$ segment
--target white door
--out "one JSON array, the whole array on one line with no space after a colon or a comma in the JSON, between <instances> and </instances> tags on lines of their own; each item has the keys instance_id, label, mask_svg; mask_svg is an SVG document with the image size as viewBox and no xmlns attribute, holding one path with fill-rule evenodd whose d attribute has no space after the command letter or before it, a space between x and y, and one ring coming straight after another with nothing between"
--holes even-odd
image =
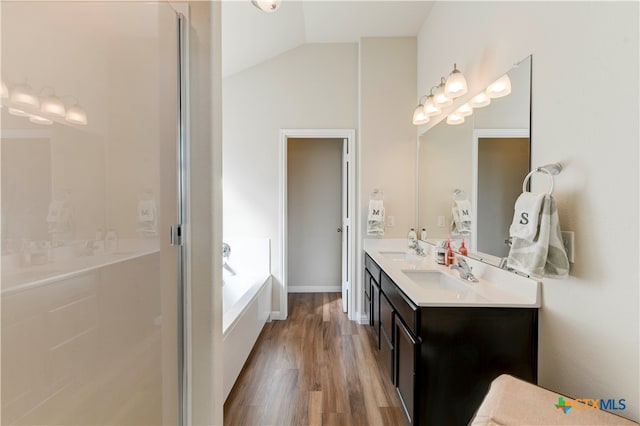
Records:
<instances>
[{"instance_id":1,"label":"white door","mask_svg":"<svg viewBox=\"0 0 640 426\"><path fill-rule=\"evenodd\" d=\"M351 170L350 157L348 139L343 139L343 159L342 182L342 295L343 311L347 313L349 304L349 295L351 268L351 249L350 244L351 222L351 211L352 207L349 202L349 182Z\"/></svg>"}]
</instances>

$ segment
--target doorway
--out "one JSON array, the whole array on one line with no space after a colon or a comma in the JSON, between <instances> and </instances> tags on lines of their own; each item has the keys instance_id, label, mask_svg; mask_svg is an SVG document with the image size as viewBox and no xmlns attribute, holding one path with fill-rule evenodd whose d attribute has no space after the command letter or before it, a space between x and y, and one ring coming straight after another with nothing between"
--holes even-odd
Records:
<instances>
[{"instance_id":1,"label":"doorway","mask_svg":"<svg viewBox=\"0 0 640 426\"><path fill-rule=\"evenodd\" d=\"M280 192L281 202L281 244L282 290L280 294L281 319L287 319L287 296L289 292L342 292L343 311L348 313L350 320L353 310L351 291L353 281L354 237L352 219L352 210L355 203L355 174L352 160L355 135L354 130L281 130L281 164L280 168L281 184Z\"/></svg>"},{"instance_id":2,"label":"doorway","mask_svg":"<svg viewBox=\"0 0 640 426\"><path fill-rule=\"evenodd\" d=\"M522 181L529 171L530 167L530 140L528 130L476 130L474 137L474 188L473 213L476 217L472 220L473 228L472 250L501 258L507 257L509 252L509 227L512 221L514 204L522 189Z\"/></svg>"}]
</instances>

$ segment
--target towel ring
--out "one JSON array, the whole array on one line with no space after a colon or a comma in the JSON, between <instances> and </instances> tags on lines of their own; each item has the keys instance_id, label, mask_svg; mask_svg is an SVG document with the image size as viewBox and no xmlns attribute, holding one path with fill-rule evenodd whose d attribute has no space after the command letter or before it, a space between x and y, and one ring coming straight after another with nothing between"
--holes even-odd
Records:
<instances>
[{"instance_id":1,"label":"towel ring","mask_svg":"<svg viewBox=\"0 0 640 426\"><path fill-rule=\"evenodd\" d=\"M538 168L533 170L527 174L523 182L523 187L522 185L523 193L527 192L526 187L529 180L533 174L537 172L541 172L547 174L550 178L551 183L550 186L549 190L547 194L550 195L552 194L554 187L554 181L553 174L555 174L551 172L545 168L541 167Z\"/></svg>"}]
</instances>

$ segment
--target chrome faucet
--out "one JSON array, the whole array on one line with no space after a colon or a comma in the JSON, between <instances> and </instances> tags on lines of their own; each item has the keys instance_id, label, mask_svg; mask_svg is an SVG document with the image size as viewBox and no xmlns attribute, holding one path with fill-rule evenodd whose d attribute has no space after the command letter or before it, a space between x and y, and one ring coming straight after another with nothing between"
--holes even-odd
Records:
<instances>
[{"instance_id":1,"label":"chrome faucet","mask_svg":"<svg viewBox=\"0 0 640 426\"><path fill-rule=\"evenodd\" d=\"M424 250L420 245L418 240L416 239L415 241L414 239L409 247L415 251L416 255L421 256L425 256Z\"/></svg>"},{"instance_id":2,"label":"chrome faucet","mask_svg":"<svg viewBox=\"0 0 640 426\"><path fill-rule=\"evenodd\" d=\"M451 265L450 269L458 270L462 279L467 280L472 282L476 282L480 281L472 274L471 268L468 264L464 258L458 257L457 260L457 264Z\"/></svg>"},{"instance_id":3,"label":"chrome faucet","mask_svg":"<svg viewBox=\"0 0 640 426\"><path fill-rule=\"evenodd\" d=\"M223 242L222 249L223 259L225 259L225 261L230 257L231 249L229 244Z\"/></svg>"}]
</instances>

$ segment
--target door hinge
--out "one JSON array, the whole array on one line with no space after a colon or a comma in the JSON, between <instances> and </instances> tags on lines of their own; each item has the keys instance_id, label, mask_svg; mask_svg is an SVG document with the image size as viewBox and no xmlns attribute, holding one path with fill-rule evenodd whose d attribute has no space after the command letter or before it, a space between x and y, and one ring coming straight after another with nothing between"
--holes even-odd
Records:
<instances>
[{"instance_id":1,"label":"door hinge","mask_svg":"<svg viewBox=\"0 0 640 426\"><path fill-rule=\"evenodd\" d=\"M173 246L182 246L183 244L183 228L182 224L173 224L175 225L171 225L170 234L170 244Z\"/></svg>"}]
</instances>

